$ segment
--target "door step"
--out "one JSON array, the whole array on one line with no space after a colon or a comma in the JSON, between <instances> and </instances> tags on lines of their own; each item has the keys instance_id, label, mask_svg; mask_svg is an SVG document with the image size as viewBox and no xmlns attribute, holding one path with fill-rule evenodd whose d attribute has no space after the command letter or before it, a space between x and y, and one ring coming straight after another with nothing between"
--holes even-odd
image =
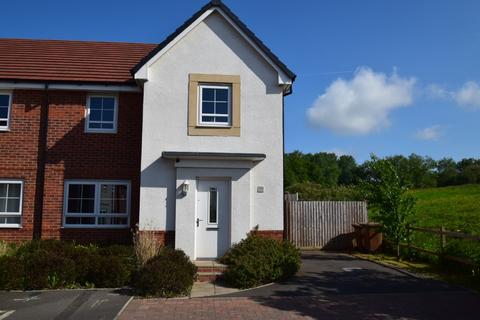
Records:
<instances>
[{"instance_id":1,"label":"door step","mask_svg":"<svg viewBox=\"0 0 480 320\"><path fill-rule=\"evenodd\" d=\"M202 282L215 281L223 275L227 268L227 266L214 261L195 260L194 263L197 267L197 280L195 281Z\"/></svg>"}]
</instances>

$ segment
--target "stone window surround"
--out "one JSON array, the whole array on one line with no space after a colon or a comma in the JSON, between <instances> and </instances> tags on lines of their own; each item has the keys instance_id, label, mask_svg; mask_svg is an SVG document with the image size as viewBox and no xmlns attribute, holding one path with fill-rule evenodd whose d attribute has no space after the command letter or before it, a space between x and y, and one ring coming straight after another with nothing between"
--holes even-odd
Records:
<instances>
[{"instance_id":1,"label":"stone window surround","mask_svg":"<svg viewBox=\"0 0 480 320\"><path fill-rule=\"evenodd\" d=\"M197 74L189 74L188 114L188 135L195 136L240 136L240 76L236 75ZM199 105L198 96L199 84L224 84L231 85L231 126L217 126L199 125L198 120Z\"/></svg>"}]
</instances>

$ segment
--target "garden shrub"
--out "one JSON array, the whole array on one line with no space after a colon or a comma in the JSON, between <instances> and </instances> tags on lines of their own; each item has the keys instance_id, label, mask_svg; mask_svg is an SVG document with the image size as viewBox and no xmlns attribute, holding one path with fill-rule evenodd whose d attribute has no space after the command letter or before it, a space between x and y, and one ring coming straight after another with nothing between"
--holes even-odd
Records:
<instances>
[{"instance_id":1,"label":"garden shrub","mask_svg":"<svg viewBox=\"0 0 480 320\"><path fill-rule=\"evenodd\" d=\"M96 254L90 263L90 282L99 288L121 287L130 283L132 273L134 266L132 262L127 258L115 255L104 255Z\"/></svg>"},{"instance_id":2,"label":"garden shrub","mask_svg":"<svg viewBox=\"0 0 480 320\"><path fill-rule=\"evenodd\" d=\"M240 288L248 288L275 281L287 278L294 275L299 269L301 263L299 250L294 247L290 242L284 241L279 241L258 236L255 232L251 232L248 237L232 247L221 259L221 262L229 266L224 275L226 282L235 287Z\"/></svg>"},{"instance_id":3,"label":"garden shrub","mask_svg":"<svg viewBox=\"0 0 480 320\"><path fill-rule=\"evenodd\" d=\"M23 259L19 257L15 256L8 256L0 256L0 289L10 290L17 289L22 289L24 284L24 266Z\"/></svg>"},{"instance_id":4,"label":"garden shrub","mask_svg":"<svg viewBox=\"0 0 480 320\"><path fill-rule=\"evenodd\" d=\"M62 288L75 282L76 275L75 270L75 262L71 259L52 252L46 252L36 251L38 252L29 253L23 256L25 272L24 275L24 289L45 289L43 288L53 289Z\"/></svg>"},{"instance_id":5,"label":"garden shrub","mask_svg":"<svg viewBox=\"0 0 480 320\"><path fill-rule=\"evenodd\" d=\"M32 289L55 288L88 287L120 287L130 284L135 264L134 256L132 247L116 245L105 247L98 247L94 245L78 245L72 242L53 240L36 240L23 243L9 256L0 257L0 276L7 275L0 280L0 289Z\"/></svg>"},{"instance_id":6,"label":"garden shrub","mask_svg":"<svg viewBox=\"0 0 480 320\"><path fill-rule=\"evenodd\" d=\"M159 254L146 262L143 267L138 270L135 281L135 285L138 293L145 296L172 297L182 295L188 295L193 285L197 271L197 267L191 262L186 254L182 251L166 247L161 250Z\"/></svg>"}]
</instances>

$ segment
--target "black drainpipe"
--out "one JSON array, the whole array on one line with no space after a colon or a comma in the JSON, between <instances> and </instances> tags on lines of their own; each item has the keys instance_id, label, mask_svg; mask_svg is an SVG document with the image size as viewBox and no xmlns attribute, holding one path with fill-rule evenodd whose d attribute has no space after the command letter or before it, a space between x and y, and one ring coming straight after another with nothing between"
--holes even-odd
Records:
<instances>
[{"instance_id":1,"label":"black drainpipe","mask_svg":"<svg viewBox=\"0 0 480 320\"><path fill-rule=\"evenodd\" d=\"M45 82L44 95L44 100L40 112L40 118L38 142L37 155L36 188L34 210L34 226L33 235L34 239L41 239L42 235L42 222L45 182L45 170L47 150L48 123L49 113L49 84Z\"/></svg>"}]
</instances>

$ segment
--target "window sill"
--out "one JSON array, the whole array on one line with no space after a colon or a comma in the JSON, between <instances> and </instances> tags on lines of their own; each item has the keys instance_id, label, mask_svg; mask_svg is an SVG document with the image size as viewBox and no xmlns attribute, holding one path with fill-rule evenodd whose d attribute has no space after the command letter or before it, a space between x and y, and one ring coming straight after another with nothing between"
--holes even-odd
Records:
<instances>
[{"instance_id":1,"label":"window sill","mask_svg":"<svg viewBox=\"0 0 480 320\"><path fill-rule=\"evenodd\" d=\"M1 226L0 224L0 229L22 229L22 226L19 224L2 224Z\"/></svg>"},{"instance_id":2,"label":"window sill","mask_svg":"<svg viewBox=\"0 0 480 320\"><path fill-rule=\"evenodd\" d=\"M9 128L0 128L0 132L9 132L12 130Z\"/></svg>"},{"instance_id":3,"label":"window sill","mask_svg":"<svg viewBox=\"0 0 480 320\"><path fill-rule=\"evenodd\" d=\"M94 130L88 129L90 130L85 130L84 133L92 133L109 134L116 134L117 132L117 130Z\"/></svg>"}]
</instances>

